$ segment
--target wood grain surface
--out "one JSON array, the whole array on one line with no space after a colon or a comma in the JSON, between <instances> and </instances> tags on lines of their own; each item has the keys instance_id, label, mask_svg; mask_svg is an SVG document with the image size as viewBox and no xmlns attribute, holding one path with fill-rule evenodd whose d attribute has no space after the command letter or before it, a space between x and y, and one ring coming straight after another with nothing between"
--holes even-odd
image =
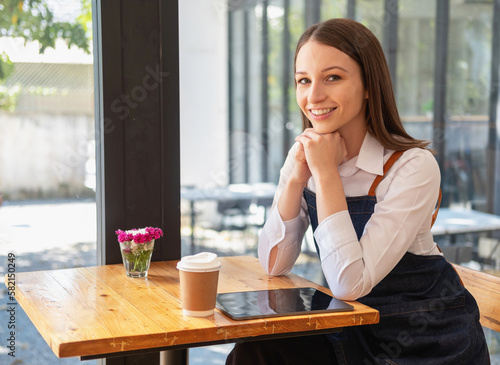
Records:
<instances>
[{"instance_id":1,"label":"wood grain surface","mask_svg":"<svg viewBox=\"0 0 500 365\"><path fill-rule=\"evenodd\" d=\"M147 279L127 278L122 264L93 267L22 273L16 273L15 297L57 357L96 356L119 352L162 348L183 345L190 347L211 342L232 341L257 336L278 336L289 333L305 332L377 323L379 319L378 311L356 302L348 302L354 306L354 311L291 316L240 321L234 321L216 310L213 316L201 318L183 316L180 299L178 271L176 267L177 261L152 262ZM277 277L268 276L262 269L256 258L245 256L219 258L222 263L218 289L218 293L281 288L305 287L310 286L331 294L328 289L293 274Z\"/></svg>"},{"instance_id":2,"label":"wood grain surface","mask_svg":"<svg viewBox=\"0 0 500 365\"><path fill-rule=\"evenodd\" d=\"M453 264L463 283L466 288L474 297L478 305L480 312L480 321L483 326L494 330L495 331L500 332L500 277L494 276L487 273L478 271L455 264Z\"/></svg>"}]
</instances>

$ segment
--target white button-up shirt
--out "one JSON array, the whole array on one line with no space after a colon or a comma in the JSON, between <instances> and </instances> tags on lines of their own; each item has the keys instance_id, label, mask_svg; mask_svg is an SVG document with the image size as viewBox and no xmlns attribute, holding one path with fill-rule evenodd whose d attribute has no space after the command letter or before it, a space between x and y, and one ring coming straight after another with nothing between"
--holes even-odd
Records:
<instances>
[{"instance_id":1,"label":"white button-up shirt","mask_svg":"<svg viewBox=\"0 0 500 365\"><path fill-rule=\"evenodd\" d=\"M421 255L441 255L430 230L432 213L434 212L439 193L440 173L438 165L433 155L428 151L417 147L407 151L397 160L376 189L377 203L373 214L366 225L362 237L358 239L347 210L333 214L322 221L313 234L320 249L320 258L323 272L331 290L336 297L346 300L354 300L368 294L395 266L406 252ZM297 217L288 221L282 220L276 204L292 171L297 143L290 150L280 174L280 178L271 212L260 236L258 252L261 264L267 272L269 268L269 255L272 248L277 246L277 260L269 275L283 275L290 271L300 252L302 240L309 223L306 201L302 197L301 210ZM375 177L383 174L383 166L393 152L384 148L374 137L367 133L358 156L342 163L338 168L346 197L366 196ZM307 185L310 190L315 191L314 178L310 178Z\"/></svg>"}]
</instances>

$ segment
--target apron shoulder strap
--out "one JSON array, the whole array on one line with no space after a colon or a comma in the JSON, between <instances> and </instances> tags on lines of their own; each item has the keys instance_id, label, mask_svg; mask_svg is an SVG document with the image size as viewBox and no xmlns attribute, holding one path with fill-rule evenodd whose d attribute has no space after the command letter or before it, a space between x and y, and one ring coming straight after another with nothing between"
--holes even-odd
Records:
<instances>
[{"instance_id":1,"label":"apron shoulder strap","mask_svg":"<svg viewBox=\"0 0 500 365\"><path fill-rule=\"evenodd\" d=\"M379 184L385 176L386 173L403 153L405 151L395 151L386 162L383 167L383 175L378 175L374 180L369 190L368 195L371 196L375 196L375 191Z\"/></svg>"},{"instance_id":2,"label":"apron shoulder strap","mask_svg":"<svg viewBox=\"0 0 500 365\"><path fill-rule=\"evenodd\" d=\"M374 180L369 190L368 196L375 196L375 191L379 184L383 179L385 175L397 160L403 153L405 151L395 151L385 163L383 169L383 175L378 175ZM441 202L442 196L442 192L440 188L439 192L439 196L436 209L432 215L431 220L431 227L433 226L437 218L438 213Z\"/></svg>"},{"instance_id":3,"label":"apron shoulder strap","mask_svg":"<svg viewBox=\"0 0 500 365\"><path fill-rule=\"evenodd\" d=\"M442 198L442 191L440 187L439 191L439 195L437 205L435 210L432 216L431 221L431 229L434 224L437 218L438 213L440 206Z\"/></svg>"}]
</instances>

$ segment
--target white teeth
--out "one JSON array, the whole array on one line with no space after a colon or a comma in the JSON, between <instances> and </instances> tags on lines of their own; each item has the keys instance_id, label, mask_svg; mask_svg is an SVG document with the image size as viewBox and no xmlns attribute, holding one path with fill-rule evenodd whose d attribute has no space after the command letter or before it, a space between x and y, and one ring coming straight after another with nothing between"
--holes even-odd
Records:
<instances>
[{"instance_id":1,"label":"white teeth","mask_svg":"<svg viewBox=\"0 0 500 365\"><path fill-rule=\"evenodd\" d=\"M330 112L335 109L333 108L330 108L326 109L320 109L312 110L311 108L311 113L317 116L319 116Z\"/></svg>"}]
</instances>

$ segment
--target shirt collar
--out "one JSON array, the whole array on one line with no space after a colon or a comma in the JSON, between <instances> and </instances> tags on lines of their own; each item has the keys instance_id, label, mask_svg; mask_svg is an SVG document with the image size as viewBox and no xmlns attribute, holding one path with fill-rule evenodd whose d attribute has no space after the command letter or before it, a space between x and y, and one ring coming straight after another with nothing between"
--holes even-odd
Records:
<instances>
[{"instance_id":1,"label":"shirt collar","mask_svg":"<svg viewBox=\"0 0 500 365\"><path fill-rule=\"evenodd\" d=\"M374 138L371 134L367 132L361 147L356 163L356 167L370 173L377 175L383 175L384 157L384 148L379 141Z\"/></svg>"}]
</instances>

